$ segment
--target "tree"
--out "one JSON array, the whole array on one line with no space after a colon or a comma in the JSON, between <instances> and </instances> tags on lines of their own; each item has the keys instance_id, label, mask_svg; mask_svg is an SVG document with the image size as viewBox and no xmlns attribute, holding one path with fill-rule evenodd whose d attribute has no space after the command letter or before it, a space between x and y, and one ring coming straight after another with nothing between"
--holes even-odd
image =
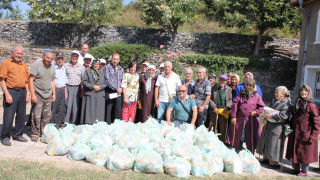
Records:
<instances>
[{"instance_id":1,"label":"tree","mask_svg":"<svg viewBox=\"0 0 320 180\"><path fill-rule=\"evenodd\" d=\"M3 10L7 10L11 11L13 9L12 4L12 2L16 1L14 0L1 0L0 3L0 19L3 15Z\"/></svg>"},{"instance_id":2,"label":"tree","mask_svg":"<svg viewBox=\"0 0 320 180\"><path fill-rule=\"evenodd\" d=\"M8 12L7 10L5 17L5 19L20 20L24 19L23 18L22 10L20 8L18 4L15 4L15 8L10 11L12 12Z\"/></svg>"},{"instance_id":3,"label":"tree","mask_svg":"<svg viewBox=\"0 0 320 180\"><path fill-rule=\"evenodd\" d=\"M21 0L29 3L31 9L28 13L30 20L39 19L51 18L51 19L59 22L74 23L76 26L78 37L78 45L82 44L81 42L82 32L85 24L91 24L89 25L105 23L113 20L114 16L117 12L118 8L122 6L122 0L49 0Z\"/></svg>"},{"instance_id":4,"label":"tree","mask_svg":"<svg viewBox=\"0 0 320 180\"><path fill-rule=\"evenodd\" d=\"M267 29L272 28L282 28L285 22L290 18L287 18L293 14L291 13L299 13L296 11L291 9L295 7L291 7L288 0L225 0L203 0L207 6L208 16L217 20L223 24L228 27L232 27L236 26L240 28L246 28L252 25L258 32L254 54L255 56L259 55L259 51L261 44L261 40L264 33Z\"/></svg>"},{"instance_id":5,"label":"tree","mask_svg":"<svg viewBox=\"0 0 320 180\"><path fill-rule=\"evenodd\" d=\"M193 21L197 12L197 4L199 4L199 0L141 0L142 4L142 10L145 14L141 18L145 23L149 25L154 22L161 26L167 30L171 33L171 50L175 44L175 38L177 33L178 27L182 25L187 22L190 23Z\"/></svg>"}]
</instances>

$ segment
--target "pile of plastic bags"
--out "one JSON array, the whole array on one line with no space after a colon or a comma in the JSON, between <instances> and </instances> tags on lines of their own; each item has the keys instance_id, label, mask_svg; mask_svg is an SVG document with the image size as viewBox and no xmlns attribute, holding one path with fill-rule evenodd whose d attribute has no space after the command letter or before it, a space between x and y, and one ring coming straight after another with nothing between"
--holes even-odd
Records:
<instances>
[{"instance_id":1,"label":"pile of plastic bags","mask_svg":"<svg viewBox=\"0 0 320 180\"><path fill-rule=\"evenodd\" d=\"M107 169L116 171L132 169L136 172L145 173L166 173L172 176L182 178L187 178L191 175L202 177L208 176L225 171L239 174L245 172L254 174L259 173L261 166L254 156L249 151L245 149L238 154L232 149L228 149L218 138L213 132L208 132L204 126L201 126L195 130L194 126L187 124L183 124L179 128L170 126L163 121L159 124L155 119L150 118L144 123L139 123L135 124L128 122L117 120L110 126L104 122L98 122L92 125L82 125L76 126L69 124L63 129L57 129L54 124L48 124L45 128L42 136L41 141L48 144L46 150L47 155L67 155L68 158L74 160L85 160L95 165L105 166Z\"/></svg>"}]
</instances>

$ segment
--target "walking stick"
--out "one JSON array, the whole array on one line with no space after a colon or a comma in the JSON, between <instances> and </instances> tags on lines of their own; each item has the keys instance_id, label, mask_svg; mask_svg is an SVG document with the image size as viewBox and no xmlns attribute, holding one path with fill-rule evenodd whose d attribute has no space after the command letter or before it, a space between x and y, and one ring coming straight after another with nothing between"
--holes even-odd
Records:
<instances>
[{"instance_id":1,"label":"walking stick","mask_svg":"<svg viewBox=\"0 0 320 180\"><path fill-rule=\"evenodd\" d=\"M215 127L215 134L217 134L217 130L218 118L219 114L216 114L216 118Z\"/></svg>"},{"instance_id":2,"label":"walking stick","mask_svg":"<svg viewBox=\"0 0 320 180\"><path fill-rule=\"evenodd\" d=\"M252 153L254 156L253 147L253 117L251 114L251 133L252 147Z\"/></svg>"},{"instance_id":3,"label":"walking stick","mask_svg":"<svg viewBox=\"0 0 320 180\"><path fill-rule=\"evenodd\" d=\"M234 147L234 142L235 134L235 130L236 126L234 124L233 134L232 147Z\"/></svg>"}]
</instances>

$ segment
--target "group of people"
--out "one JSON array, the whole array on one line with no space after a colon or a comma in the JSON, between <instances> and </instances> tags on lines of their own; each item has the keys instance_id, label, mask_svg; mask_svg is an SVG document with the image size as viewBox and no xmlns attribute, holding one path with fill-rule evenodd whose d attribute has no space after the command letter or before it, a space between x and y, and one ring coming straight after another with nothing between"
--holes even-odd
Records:
<instances>
[{"instance_id":1,"label":"group of people","mask_svg":"<svg viewBox=\"0 0 320 180\"><path fill-rule=\"evenodd\" d=\"M132 61L126 69L120 66L120 55L116 53L111 56L108 61L96 59L88 53L88 45L84 44L80 51L71 51L71 61L64 63L64 54L59 51L54 53L51 49L46 49L42 57L31 65L30 71L22 60L24 49L20 46L15 47L12 52L12 57L3 61L0 67L0 84L4 94L4 110L1 140L3 145L11 146L10 135L15 140L23 142L28 141L22 136L25 123L26 105L31 99L32 106L30 114L31 124L31 140L37 142L45 126L50 122L63 129L65 123L80 124L92 124L98 121L104 121L111 125L116 118L128 122L146 122L150 115L160 121L165 120L170 125L180 126L181 124L188 123L198 127L204 124L208 130L219 134L219 139L238 152L243 148L243 143L252 153L256 151L264 156L264 161L273 167L277 167L282 158L287 124L294 130L289 135L287 147L286 158L293 161L293 171L300 176L306 176L310 163L318 161L318 137L320 126L317 106L313 102L311 87L304 85L300 88L298 97L294 105L291 105L290 92L285 86L279 86L275 91L275 101L270 107L275 111L264 114L264 126L261 134L260 114L264 112L265 105L262 99L262 93L254 78L253 74L249 72L245 73L244 82L240 84L240 79L237 74L219 75L218 83L216 74L211 74L206 78L206 68L201 66L197 68L196 75L197 79L193 81L193 71L191 67L185 68L185 79L181 81L180 77L174 72L172 63L168 61L160 65L158 73L156 66L146 62L142 64L141 72L138 73L138 62ZM15 113L15 131L11 134L13 121Z\"/></svg>"}]
</instances>

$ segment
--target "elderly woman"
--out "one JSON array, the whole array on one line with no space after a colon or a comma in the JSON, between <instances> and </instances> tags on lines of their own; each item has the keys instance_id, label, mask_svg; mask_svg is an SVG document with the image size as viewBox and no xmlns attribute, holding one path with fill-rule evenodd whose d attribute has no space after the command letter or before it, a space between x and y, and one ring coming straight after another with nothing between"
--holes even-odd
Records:
<instances>
[{"instance_id":1,"label":"elderly woman","mask_svg":"<svg viewBox=\"0 0 320 180\"><path fill-rule=\"evenodd\" d=\"M276 102L271 105L271 108L277 112L270 114L265 111L265 116L264 124L265 124L258 147L257 152L263 155L265 161L270 161L268 162L271 167L278 167L276 163L281 162L283 153L283 147L285 139L284 136L284 126L288 119L290 115L291 107L290 105L291 101L290 96L290 92L287 88L283 86L276 87L275 94Z\"/></svg>"},{"instance_id":2,"label":"elderly woman","mask_svg":"<svg viewBox=\"0 0 320 180\"><path fill-rule=\"evenodd\" d=\"M255 89L255 80L250 79L245 82L245 86L240 93L235 99L232 106L231 117L231 125L229 126L228 133L226 140L226 143L231 145L236 148L236 151L239 152L242 148L243 141L245 142L248 149L253 153L256 148L259 141L261 132L260 121L259 115L262 113L265 105L260 96Z\"/></svg>"},{"instance_id":3,"label":"elderly woman","mask_svg":"<svg viewBox=\"0 0 320 180\"><path fill-rule=\"evenodd\" d=\"M230 81L229 86L230 86L232 90L233 100L234 98L234 93L236 89L240 82L240 77L236 74L230 74L230 79L229 79Z\"/></svg>"},{"instance_id":4,"label":"elderly woman","mask_svg":"<svg viewBox=\"0 0 320 180\"><path fill-rule=\"evenodd\" d=\"M121 119L127 122L129 121L131 122L135 122L135 119L137 107L137 102L139 87L139 76L136 72L137 68L137 62L134 61L129 64L128 68L129 72L125 73L122 80L121 87L123 91L123 98L122 117Z\"/></svg>"},{"instance_id":5,"label":"elderly woman","mask_svg":"<svg viewBox=\"0 0 320 180\"><path fill-rule=\"evenodd\" d=\"M107 86L105 78L103 71L100 71L100 61L97 59L94 59L90 68L85 70L85 72L83 76L83 83L84 95L82 99L82 103L81 114L80 124L92 124L96 122L96 120L100 121L104 121L105 117L105 89Z\"/></svg>"},{"instance_id":6,"label":"elderly woman","mask_svg":"<svg viewBox=\"0 0 320 180\"><path fill-rule=\"evenodd\" d=\"M287 147L286 157L288 160L292 160L293 169L293 173L299 176L307 176L307 172L309 167L309 163L316 162L318 161L318 136L320 128L320 122L318 112L318 108L313 100L311 87L304 85L299 89L299 96L293 109L294 113L292 119L290 123L291 128L294 130L289 136Z\"/></svg>"},{"instance_id":7,"label":"elderly woman","mask_svg":"<svg viewBox=\"0 0 320 180\"><path fill-rule=\"evenodd\" d=\"M155 118L156 112L154 100L154 94L155 84L157 79L157 75L155 75L155 71L156 69L154 65L150 65L147 69L145 74L140 76L139 81L139 89L138 104L140 104L139 110L139 117L141 122L145 122L148 118L150 115Z\"/></svg>"}]
</instances>

